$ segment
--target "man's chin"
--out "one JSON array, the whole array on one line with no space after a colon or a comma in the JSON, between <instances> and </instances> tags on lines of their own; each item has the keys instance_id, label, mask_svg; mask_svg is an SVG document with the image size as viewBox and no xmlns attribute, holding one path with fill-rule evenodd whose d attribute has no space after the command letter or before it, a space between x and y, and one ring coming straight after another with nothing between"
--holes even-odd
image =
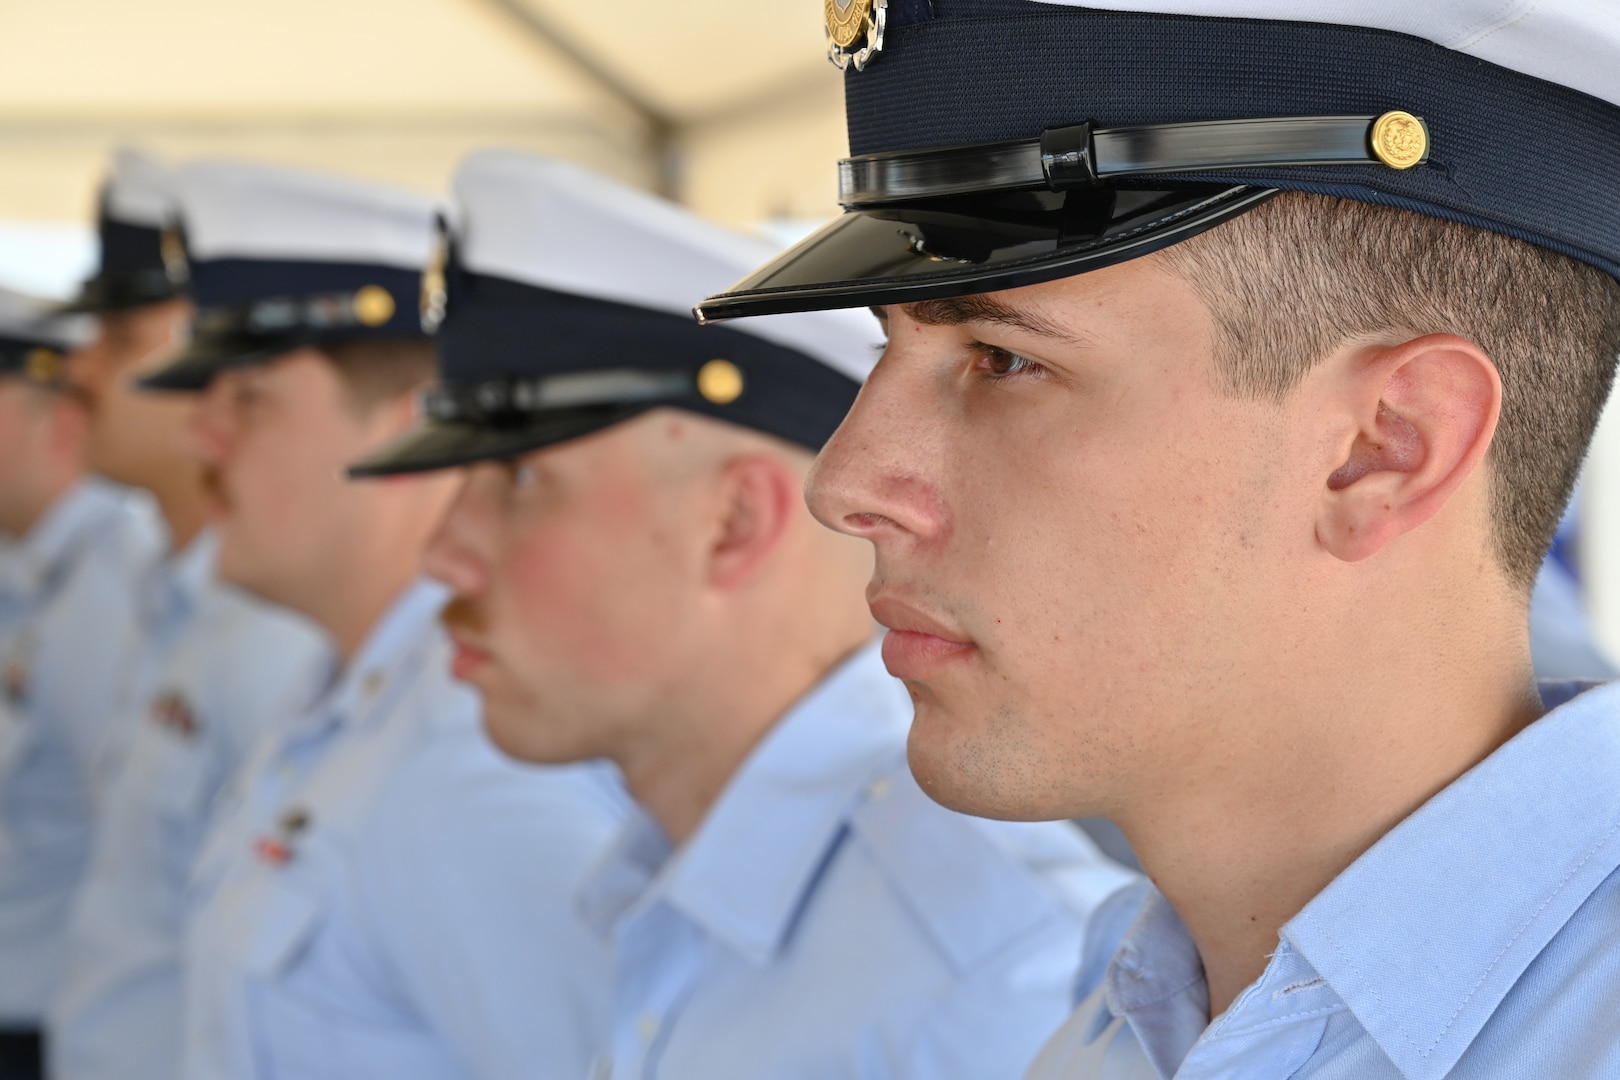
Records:
<instances>
[{"instance_id":1,"label":"man's chin","mask_svg":"<svg viewBox=\"0 0 1620 1080\"><path fill-rule=\"evenodd\" d=\"M945 712L937 705L919 702L908 740L908 763L918 784L929 797L947 809L976 817L1013 821L1057 820L1072 816L1048 799L1034 797L1038 786L1030 770L1019 766L1031 750L1009 739L1006 732L988 728L985 715L963 716Z\"/></svg>"},{"instance_id":2,"label":"man's chin","mask_svg":"<svg viewBox=\"0 0 1620 1080\"><path fill-rule=\"evenodd\" d=\"M486 694L482 696L482 720L484 729L492 744L506 756L515 760L536 765L567 765L591 759L596 756L564 741L548 736L544 720L531 708L514 707Z\"/></svg>"}]
</instances>

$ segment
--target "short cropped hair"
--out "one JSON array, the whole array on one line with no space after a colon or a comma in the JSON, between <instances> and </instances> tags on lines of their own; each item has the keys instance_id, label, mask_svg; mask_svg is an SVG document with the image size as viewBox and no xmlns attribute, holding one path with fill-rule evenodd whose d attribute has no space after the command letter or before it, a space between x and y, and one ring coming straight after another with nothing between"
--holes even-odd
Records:
<instances>
[{"instance_id":1,"label":"short cropped hair","mask_svg":"<svg viewBox=\"0 0 1620 1080\"><path fill-rule=\"evenodd\" d=\"M1494 360L1504 386L1501 415L1488 456L1493 545L1508 580L1528 590L1557 529L1612 384L1620 341L1620 283L1599 269L1524 241L1415 213L1320 195L1284 193L1243 216L1163 252L1169 268L1184 278L1211 310L1217 329L1216 358L1230 391L1241 396L1282 400L1317 362L1346 341L1398 334L1407 339L1444 332L1472 341Z\"/></svg>"},{"instance_id":2,"label":"short cropped hair","mask_svg":"<svg viewBox=\"0 0 1620 1080\"><path fill-rule=\"evenodd\" d=\"M358 415L364 416L403 396L415 393L435 379L435 357L432 343L424 340L408 339L363 339L322 345L320 350L332 363L340 377L348 403Z\"/></svg>"}]
</instances>

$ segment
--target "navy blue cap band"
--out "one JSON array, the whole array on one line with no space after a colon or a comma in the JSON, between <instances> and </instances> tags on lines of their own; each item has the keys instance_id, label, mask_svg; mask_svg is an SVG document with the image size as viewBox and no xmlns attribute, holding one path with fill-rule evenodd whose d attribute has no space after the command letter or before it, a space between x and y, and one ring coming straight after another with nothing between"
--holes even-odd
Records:
<instances>
[{"instance_id":1,"label":"navy blue cap band","mask_svg":"<svg viewBox=\"0 0 1620 1080\"><path fill-rule=\"evenodd\" d=\"M58 387L62 385L64 355L59 345L37 339L0 335L0 376L22 376L36 385L47 387Z\"/></svg>"},{"instance_id":2,"label":"navy blue cap band","mask_svg":"<svg viewBox=\"0 0 1620 1080\"><path fill-rule=\"evenodd\" d=\"M840 424L860 388L854 380L793 349L729 328L702 328L687 317L458 270L451 272L449 314L436 336L442 384L474 393L479 385L512 386L564 375L628 372L677 375L666 382L667 392L648 394L645 379L627 391L631 396L595 401L590 404L671 404L759 430L817 450ZM696 373L716 359L732 364L742 376L742 393L732 401L714 402L694 391Z\"/></svg>"},{"instance_id":3,"label":"navy blue cap band","mask_svg":"<svg viewBox=\"0 0 1620 1080\"><path fill-rule=\"evenodd\" d=\"M139 381L148 390L195 391L205 388L217 372L233 366L264 362L301 347L364 340L423 340L419 309L422 275L417 271L369 264L233 259L193 262L192 277L197 308L191 341L167 366Z\"/></svg>"},{"instance_id":4,"label":"navy blue cap band","mask_svg":"<svg viewBox=\"0 0 1620 1080\"><path fill-rule=\"evenodd\" d=\"M1355 166L1273 167L1175 175L1174 183L1209 182L1309 191L1399 207L1512 235L1620 273L1620 109L1574 90L1520 74L1407 35L1341 25L1108 12L1007 0L934 0L929 17L907 19L891 8L884 50L862 71L845 75L852 155L1036 138L1047 129L1093 121L1101 127L1290 116L1376 116L1397 108L1423 117L1433 140L1429 162L1406 171Z\"/></svg>"}]
</instances>

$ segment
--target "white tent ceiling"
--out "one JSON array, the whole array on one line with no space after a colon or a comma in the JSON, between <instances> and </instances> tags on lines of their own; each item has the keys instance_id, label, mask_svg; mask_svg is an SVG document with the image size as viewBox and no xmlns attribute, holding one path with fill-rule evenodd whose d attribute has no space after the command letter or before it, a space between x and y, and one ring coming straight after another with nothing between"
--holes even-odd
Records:
<instances>
[{"instance_id":1,"label":"white tent ceiling","mask_svg":"<svg viewBox=\"0 0 1620 1080\"><path fill-rule=\"evenodd\" d=\"M0 218L62 221L84 218L110 146L135 141L169 156L248 155L328 168L433 190L442 188L457 158L475 146L497 143L559 154L683 199L702 213L737 224L780 218L822 217L834 212L832 162L844 150L839 77L824 58L820 6L815 0L713 0L709 4L647 0L141 0L0 0Z\"/></svg>"}]
</instances>

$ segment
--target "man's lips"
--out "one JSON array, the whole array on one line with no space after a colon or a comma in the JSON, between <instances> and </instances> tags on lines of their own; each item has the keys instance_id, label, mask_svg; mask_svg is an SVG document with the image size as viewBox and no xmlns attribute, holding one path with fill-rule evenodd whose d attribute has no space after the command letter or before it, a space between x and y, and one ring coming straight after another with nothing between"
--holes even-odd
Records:
<instances>
[{"instance_id":1,"label":"man's lips","mask_svg":"<svg viewBox=\"0 0 1620 1080\"><path fill-rule=\"evenodd\" d=\"M883 660L891 675L901 679L920 679L944 665L966 659L977 651L977 646L937 620L909 605L892 597L879 596L872 599L870 605L874 618L888 629L882 648Z\"/></svg>"},{"instance_id":2,"label":"man's lips","mask_svg":"<svg viewBox=\"0 0 1620 1080\"><path fill-rule=\"evenodd\" d=\"M479 671L488 665L492 658L492 653L473 644L464 638L452 633L450 638L454 648L451 664L452 677L461 681L471 681Z\"/></svg>"}]
</instances>

